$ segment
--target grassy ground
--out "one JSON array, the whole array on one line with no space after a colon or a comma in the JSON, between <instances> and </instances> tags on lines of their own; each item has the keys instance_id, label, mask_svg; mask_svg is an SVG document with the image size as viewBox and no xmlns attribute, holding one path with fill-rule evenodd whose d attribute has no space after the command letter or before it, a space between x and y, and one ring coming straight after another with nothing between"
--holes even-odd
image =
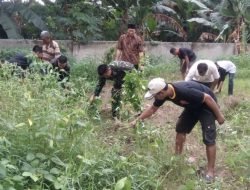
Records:
<instances>
[{"instance_id":1,"label":"grassy ground","mask_svg":"<svg viewBox=\"0 0 250 190\"><path fill-rule=\"evenodd\" d=\"M0 189L6 190L21 189L105 189L125 190L132 189L150 190L157 189L171 190L176 189L180 190L207 189L225 189L230 190L250 188L250 156L249 139L250 131L248 126L250 103L249 55L230 58L237 64L237 77L235 81L235 94L232 98L227 96L227 80L225 83L222 93L218 96L220 105L226 117L226 123L218 127L216 172L217 178L214 184L206 184L200 176L204 170L206 163L205 148L202 142L199 124L188 137L183 156L174 156L175 122L182 109L168 102L150 119L136 129L129 128L129 122L136 113L132 111L128 117L126 110L130 107L123 105L123 122L117 124L111 119L109 98L110 84L104 90L102 102L98 100L95 105L89 106L88 99L96 84L95 60L86 60L72 66L71 91L63 90L52 76L42 78L38 75L22 80L17 77L13 77L1 69L0 95ZM178 65L174 60L169 64L157 62L155 57L146 68L142 81L146 84L149 79L158 76L164 77L169 82L180 80L180 74L178 70ZM196 158L195 163L189 164L186 160L191 156ZM144 108L152 102L143 102Z\"/></svg>"}]
</instances>

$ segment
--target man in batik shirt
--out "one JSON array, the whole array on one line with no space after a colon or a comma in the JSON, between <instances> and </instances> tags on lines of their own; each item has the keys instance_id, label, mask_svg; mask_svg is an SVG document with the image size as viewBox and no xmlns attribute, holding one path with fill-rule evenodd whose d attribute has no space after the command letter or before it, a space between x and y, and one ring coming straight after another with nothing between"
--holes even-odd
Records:
<instances>
[{"instance_id":1,"label":"man in batik shirt","mask_svg":"<svg viewBox=\"0 0 250 190\"><path fill-rule=\"evenodd\" d=\"M138 69L139 69L140 65L140 59L143 55L143 43L142 38L138 35L136 33L136 28L134 24L128 24L128 29L126 34L121 35L118 41L117 50L115 60L118 61L125 61L134 64L135 68Z\"/></svg>"}]
</instances>

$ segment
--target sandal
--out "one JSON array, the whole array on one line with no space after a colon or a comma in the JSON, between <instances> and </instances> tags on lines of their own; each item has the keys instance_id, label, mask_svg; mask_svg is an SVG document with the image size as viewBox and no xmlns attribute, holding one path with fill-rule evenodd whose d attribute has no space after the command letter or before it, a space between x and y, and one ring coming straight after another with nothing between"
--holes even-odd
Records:
<instances>
[{"instance_id":1,"label":"sandal","mask_svg":"<svg viewBox=\"0 0 250 190\"><path fill-rule=\"evenodd\" d=\"M214 182L214 177L209 175L206 175L205 178L206 183L210 183Z\"/></svg>"}]
</instances>

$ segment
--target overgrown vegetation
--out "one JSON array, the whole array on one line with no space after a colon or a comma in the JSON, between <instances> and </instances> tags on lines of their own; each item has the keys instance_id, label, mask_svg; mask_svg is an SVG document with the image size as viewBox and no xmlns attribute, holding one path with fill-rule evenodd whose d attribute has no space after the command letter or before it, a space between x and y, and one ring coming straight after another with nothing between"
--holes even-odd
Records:
<instances>
[{"instance_id":1,"label":"overgrown vegetation","mask_svg":"<svg viewBox=\"0 0 250 190\"><path fill-rule=\"evenodd\" d=\"M206 184L196 171L205 166L205 149L201 142L200 132L197 126L193 133L189 135L184 156L176 157L173 152L174 140L174 117L178 117L179 111L174 109L173 104L166 104L156 117L139 125L137 129L133 129L128 125L136 111L130 110L130 117L124 117L121 125L117 126L111 119L110 109L103 109L105 103L103 99L97 101L94 107L89 106L88 99L97 81L96 68L98 64L95 60L84 60L80 62L71 62L72 68L72 75L70 83L71 90L62 89L54 75L48 75L41 78L40 73L34 73L23 79L12 75L10 69L1 68L0 79L0 190L39 189L105 189L120 190L139 189L143 190L150 189L177 189L181 190L202 189L248 189L250 184L250 157L249 140L250 132L248 124L250 106L249 102L250 96L249 64L250 55L245 55L229 57L237 66L237 74L234 97L227 97L227 81L222 92L218 97L220 104L227 119L226 123L218 128L217 180L212 184ZM133 82L140 82L145 85L149 78L160 76L170 82L181 79L178 66L173 60L167 63L159 62L157 58L148 58L144 72L136 79L132 73L129 79ZM194 164L190 165L185 161L192 151L200 158ZM164 126L159 128L159 120L163 120ZM142 90L137 93L142 97L144 92Z\"/></svg>"}]
</instances>

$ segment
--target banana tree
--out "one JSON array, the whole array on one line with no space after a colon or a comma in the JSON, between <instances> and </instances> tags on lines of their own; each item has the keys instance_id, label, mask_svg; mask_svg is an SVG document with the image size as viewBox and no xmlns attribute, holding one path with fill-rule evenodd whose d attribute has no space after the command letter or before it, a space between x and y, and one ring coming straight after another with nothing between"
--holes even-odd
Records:
<instances>
[{"instance_id":1,"label":"banana tree","mask_svg":"<svg viewBox=\"0 0 250 190\"><path fill-rule=\"evenodd\" d=\"M220 14L228 19L230 23L230 27L232 31L233 31L229 37L229 39L231 39L235 42L238 53L245 52L246 50L246 46L248 39L249 41L248 37L250 32L250 1L248 0L223 0L221 5Z\"/></svg>"},{"instance_id":2,"label":"banana tree","mask_svg":"<svg viewBox=\"0 0 250 190\"><path fill-rule=\"evenodd\" d=\"M0 4L0 26L1 24L3 30L6 34L9 39L19 39L24 37L21 34L21 26L22 22L21 21L23 20L28 23L32 23L35 27L41 30L43 30L47 29L47 27L43 20L42 20L40 16L39 16L28 7L27 4L22 3L18 2L14 2L10 1L6 2L1 1Z\"/></svg>"},{"instance_id":3,"label":"banana tree","mask_svg":"<svg viewBox=\"0 0 250 190\"><path fill-rule=\"evenodd\" d=\"M168 37L165 39L174 41L196 41L202 32L204 27L207 25L212 25L212 23L206 22L205 23L205 19L200 18L198 14L199 11L203 10L209 11L210 9L203 3L199 1L195 0L165 0L157 3L153 8L154 17L157 22L157 29L154 34L158 34L165 33ZM203 27L196 27L200 25Z\"/></svg>"},{"instance_id":4,"label":"banana tree","mask_svg":"<svg viewBox=\"0 0 250 190\"><path fill-rule=\"evenodd\" d=\"M98 40L102 38L101 23L102 25L102 16L103 10L100 9L95 3L90 0L81 0L83 1L75 0L58 0L53 4L46 7L47 14L50 15L46 19L47 24L49 29L53 34L54 37L58 39L68 39L77 42L82 42L84 43L95 40Z\"/></svg>"}]
</instances>

